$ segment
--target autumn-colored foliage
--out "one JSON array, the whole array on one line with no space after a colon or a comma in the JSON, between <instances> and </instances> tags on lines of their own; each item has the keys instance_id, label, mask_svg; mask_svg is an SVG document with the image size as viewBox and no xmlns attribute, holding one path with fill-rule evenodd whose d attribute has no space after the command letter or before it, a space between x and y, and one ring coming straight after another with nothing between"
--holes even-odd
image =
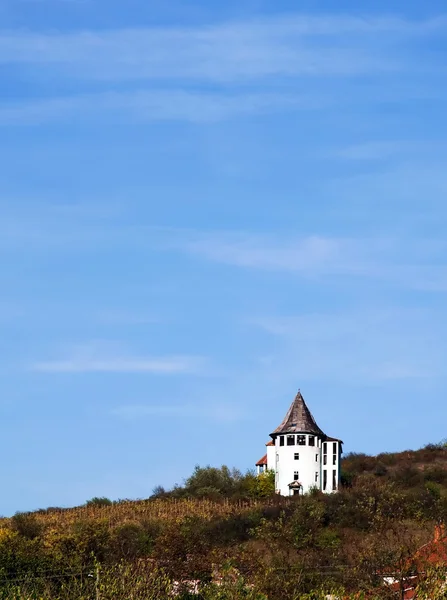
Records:
<instances>
[{"instance_id":1,"label":"autumn-colored foliage","mask_svg":"<svg viewBox=\"0 0 447 600\"><path fill-rule=\"evenodd\" d=\"M435 524L447 521L447 487L444 473L445 447L436 446L421 451L430 458L428 463L418 462L418 453L379 456L349 455L343 463L347 484L336 494L326 495L316 492L303 497L282 498L273 494L273 481L270 472L260 478L223 467L218 469L197 467L184 486L168 491L158 488L148 500L111 502L105 498L95 498L78 508L41 510L0 520L0 598L65 600L74 599L164 599L175 596L184 600L194 597L204 600L288 600L325 598L328 593L335 598L388 598L394 593L383 584L385 575L402 582L422 566L414 562L415 551L432 538ZM435 599L433 590L439 586L439 571L423 577L423 583Z\"/></svg>"}]
</instances>

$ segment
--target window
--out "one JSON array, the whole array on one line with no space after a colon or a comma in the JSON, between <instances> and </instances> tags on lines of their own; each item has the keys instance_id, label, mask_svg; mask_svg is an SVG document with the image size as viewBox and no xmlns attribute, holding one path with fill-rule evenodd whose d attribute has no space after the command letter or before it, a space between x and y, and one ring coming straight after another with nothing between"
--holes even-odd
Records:
<instances>
[{"instance_id":1,"label":"window","mask_svg":"<svg viewBox=\"0 0 447 600\"><path fill-rule=\"evenodd\" d=\"M326 441L323 445L323 451L325 455L327 452L327 444Z\"/></svg>"},{"instance_id":2,"label":"window","mask_svg":"<svg viewBox=\"0 0 447 600\"><path fill-rule=\"evenodd\" d=\"M337 444L335 441L333 444L333 453L334 455L337 454Z\"/></svg>"},{"instance_id":3,"label":"window","mask_svg":"<svg viewBox=\"0 0 447 600\"><path fill-rule=\"evenodd\" d=\"M317 471L315 474L315 480L316 484L318 482L318 478L319 474Z\"/></svg>"},{"instance_id":4,"label":"window","mask_svg":"<svg viewBox=\"0 0 447 600\"><path fill-rule=\"evenodd\" d=\"M315 446L315 437L313 436L309 436L309 446Z\"/></svg>"},{"instance_id":5,"label":"window","mask_svg":"<svg viewBox=\"0 0 447 600\"><path fill-rule=\"evenodd\" d=\"M304 435L297 435L297 444L300 445L305 445L306 441L306 436Z\"/></svg>"},{"instance_id":6,"label":"window","mask_svg":"<svg viewBox=\"0 0 447 600\"><path fill-rule=\"evenodd\" d=\"M294 453L294 460L299 460L299 453Z\"/></svg>"},{"instance_id":7,"label":"window","mask_svg":"<svg viewBox=\"0 0 447 600\"><path fill-rule=\"evenodd\" d=\"M337 456L335 455L333 455L333 465L336 465Z\"/></svg>"},{"instance_id":8,"label":"window","mask_svg":"<svg viewBox=\"0 0 447 600\"><path fill-rule=\"evenodd\" d=\"M323 464L326 465L327 463L327 455L323 455Z\"/></svg>"},{"instance_id":9,"label":"window","mask_svg":"<svg viewBox=\"0 0 447 600\"><path fill-rule=\"evenodd\" d=\"M323 490L326 490L327 488L327 472L325 469L323 472Z\"/></svg>"},{"instance_id":10,"label":"window","mask_svg":"<svg viewBox=\"0 0 447 600\"><path fill-rule=\"evenodd\" d=\"M288 435L287 438L287 446L291 446L295 445L295 436L293 435Z\"/></svg>"},{"instance_id":11,"label":"window","mask_svg":"<svg viewBox=\"0 0 447 600\"><path fill-rule=\"evenodd\" d=\"M299 473L300 472L296 471L294 473L294 481L298 481L299 477Z\"/></svg>"},{"instance_id":12,"label":"window","mask_svg":"<svg viewBox=\"0 0 447 600\"><path fill-rule=\"evenodd\" d=\"M337 489L337 471L335 470L333 470L333 474L332 489L335 490Z\"/></svg>"},{"instance_id":13,"label":"window","mask_svg":"<svg viewBox=\"0 0 447 600\"><path fill-rule=\"evenodd\" d=\"M316 462L318 462L319 455L317 454L316 453L315 458Z\"/></svg>"},{"instance_id":14,"label":"window","mask_svg":"<svg viewBox=\"0 0 447 600\"><path fill-rule=\"evenodd\" d=\"M284 446L284 436L280 436L280 446Z\"/></svg>"}]
</instances>

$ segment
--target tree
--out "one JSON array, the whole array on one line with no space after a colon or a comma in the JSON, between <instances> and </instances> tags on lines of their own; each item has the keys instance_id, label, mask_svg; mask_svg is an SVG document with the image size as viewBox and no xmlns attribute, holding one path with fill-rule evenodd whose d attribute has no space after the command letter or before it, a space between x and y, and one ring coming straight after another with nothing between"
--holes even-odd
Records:
<instances>
[{"instance_id":1,"label":"tree","mask_svg":"<svg viewBox=\"0 0 447 600\"><path fill-rule=\"evenodd\" d=\"M110 506L114 503L109 498L105 497L93 497L92 499L88 500L85 504L85 506L89 506L91 507L95 506L97 507Z\"/></svg>"}]
</instances>

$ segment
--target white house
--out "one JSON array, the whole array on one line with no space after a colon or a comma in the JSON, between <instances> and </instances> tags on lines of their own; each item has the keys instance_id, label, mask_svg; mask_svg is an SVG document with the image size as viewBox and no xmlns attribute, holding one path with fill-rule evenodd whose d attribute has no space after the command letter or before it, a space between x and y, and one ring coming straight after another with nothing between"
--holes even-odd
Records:
<instances>
[{"instance_id":1,"label":"white house","mask_svg":"<svg viewBox=\"0 0 447 600\"><path fill-rule=\"evenodd\" d=\"M319 427L307 406L299 390L283 421L269 436L273 439L266 444L267 452L256 464L257 472L261 473L267 470L275 470L275 487L277 493L286 496L306 493L315 487L324 492L329 493L337 491L340 480L340 461L342 450L342 440L327 436Z\"/></svg>"}]
</instances>

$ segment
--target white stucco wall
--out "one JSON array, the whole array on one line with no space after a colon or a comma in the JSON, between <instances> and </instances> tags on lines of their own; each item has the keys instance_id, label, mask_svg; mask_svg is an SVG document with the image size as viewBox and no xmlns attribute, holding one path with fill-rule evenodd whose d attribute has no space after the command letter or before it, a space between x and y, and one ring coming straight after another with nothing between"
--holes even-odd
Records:
<instances>
[{"instance_id":1,"label":"white stucco wall","mask_svg":"<svg viewBox=\"0 0 447 600\"><path fill-rule=\"evenodd\" d=\"M268 470L274 470L275 468L275 457L276 453L275 450L275 446L266 446L267 456L267 466Z\"/></svg>"},{"instance_id":2,"label":"white stucco wall","mask_svg":"<svg viewBox=\"0 0 447 600\"><path fill-rule=\"evenodd\" d=\"M323 443L322 462L322 487L324 483L324 471L327 471L327 482L326 489L320 488L325 492L330 493L338 490L340 481L340 469L341 445L339 441L327 441ZM324 456L326 456L326 464L324 464ZM326 448L326 455L325 451Z\"/></svg>"},{"instance_id":3,"label":"white stucco wall","mask_svg":"<svg viewBox=\"0 0 447 600\"><path fill-rule=\"evenodd\" d=\"M278 493L287 496L291 494L289 484L295 480L295 472L298 472L298 480L302 487L302 493L308 493L314 486L327 493L335 491L339 488L340 471L339 473L340 463L341 447L340 443L331 441L323 442L321 437L308 434L293 434L295 445L287 445L288 434L283 434L275 437L275 447L266 447L271 451L268 455L268 466L275 469L275 487ZM297 435L304 435L305 445L297 445ZM315 442L314 446L309 445L309 437L313 437ZM284 445L281 446L280 437L284 437ZM326 486L323 484L326 471ZM300 456L295 458L296 453ZM323 460L326 455L326 461Z\"/></svg>"},{"instance_id":4,"label":"white stucco wall","mask_svg":"<svg viewBox=\"0 0 447 600\"><path fill-rule=\"evenodd\" d=\"M290 491L289 484L294 481L295 472L298 472L298 480L302 485L303 494L307 492L314 486L320 487L321 473L321 440L316 436L309 436L309 434L297 434L300 435L304 435L305 441L305 445L297 445L297 435L293 433L295 445L287 445L288 434L275 437L275 455L276 489L282 495L289 495ZM315 442L314 446L309 446L309 437L313 437ZM280 440L283 436L285 445L281 446ZM298 459L295 458L295 454L299 455Z\"/></svg>"}]
</instances>

